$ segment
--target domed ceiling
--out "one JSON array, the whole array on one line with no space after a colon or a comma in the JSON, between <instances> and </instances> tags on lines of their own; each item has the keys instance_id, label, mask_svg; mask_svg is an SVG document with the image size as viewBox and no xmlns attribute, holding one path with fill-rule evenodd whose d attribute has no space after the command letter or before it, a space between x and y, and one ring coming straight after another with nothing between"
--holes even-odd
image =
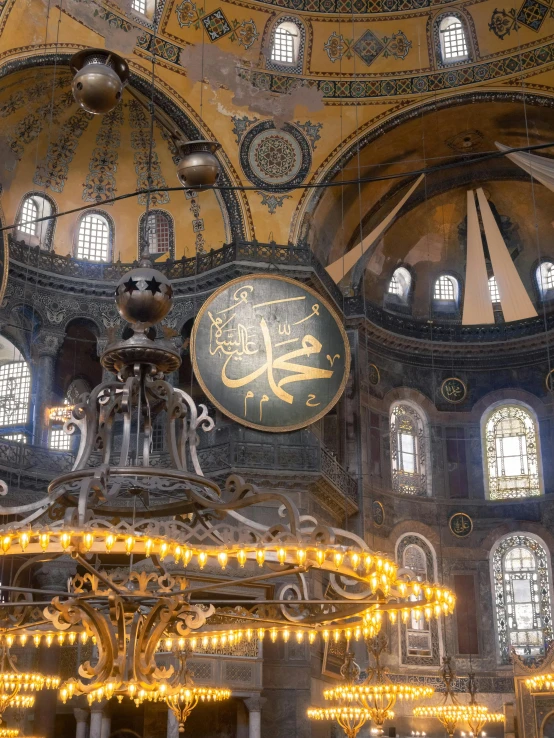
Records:
<instances>
[{"instance_id":1,"label":"domed ceiling","mask_svg":"<svg viewBox=\"0 0 554 738\"><path fill-rule=\"evenodd\" d=\"M144 148L149 121L148 98L187 138L202 137L219 142L223 189L188 199L183 192L156 193L156 205L174 216L177 257L217 248L233 238L310 245L324 265L339 257L386 215L405 191L409 178L326 189L310 187L343 179L401 173L462 159L470 154L495 151L495 141L510 145L545 143L552 139L553 23L550 5L542 0L443 2L416 0L208 0L201 5L193 0L66 0L55 9L43 0L8 0L0 9L0 133L2 204L7 222L14 222L23 194L38 189L53 197L60 212L112 195L132 194L145 183ZM402 260L440 265L464 274L464 247L451 235L459 232L459 203L464 187L484 185L498 211L514 198L514 182L527 182L519 196L536 195L550 208L550 194L506 159L429 174L385 237L350 275L347 286L359 285L365 265L367 298L379 303L387 271ZM124 55L130 64L131 82L120 107L108 117L90 119L71 102L68 60L79 48L104 46ZM138 223L146 205L137 196L103 207L115 222L115 259L132 260L137 256ZM156 122L153 173L157 186L176 186L174 152L163 128ZM439 25L446 16L454 16L464 29L468 56L452 63L442 60ZM282 66L270 58L275 29L282 20L297 25L298 56L293 64ZM59 217L53 246L61 254L71 253L78 215ZM531 249L530 212L520 202L510 215L524 242L519 251ZM432 244L435 261L417 256L422 238ZM549 241L547 215L539 225L539 245ZM411 216L421 223L411 228Z\"/></svg>"}]
</instances>

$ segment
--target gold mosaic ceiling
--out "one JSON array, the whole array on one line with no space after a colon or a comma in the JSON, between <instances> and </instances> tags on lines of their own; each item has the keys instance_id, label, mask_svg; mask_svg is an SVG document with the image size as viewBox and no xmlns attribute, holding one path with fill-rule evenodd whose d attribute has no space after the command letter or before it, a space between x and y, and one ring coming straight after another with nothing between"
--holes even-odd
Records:
<instances>
[{"instance_id":1,"label":"gold mosaic ceiling","mask_svg":"<svg viewBox=\"0 0 554 738\"><path fill-rule=\"evenodd\" d=\"M294 185L358 176L358 145L360 172L418 169L435 159L451 160L467 154L463 138L470 135L470 150L488 151L498 138L508 144L545 142L553 129L551 115L554 16L548 0L499 4L496 0L441 3L424 0L305 0L225 1L160 0L146 5L146 17L133 11L130 0L114 2L67 0L51 8L42 0L6 0L0 14L1 126L0 148L16 158L14 172L4 171L3 205L7 220L13 220L23 193L44 187L62 211L88 201L98 156L109 123L96 118L72 133L73 152L63 189L56 191L57 162L48 161L48 153L78 109L69 105L48 121L49 103L60 104L69 91L68 58L75 50L88 46L106 46L127 56L136 85L146 95L152 76L153 50L156 86L168 104L181 112L202 136L219 141L227 184L249 186L250 191L234 193L234 210L213 193L202 193L191 207L182 193L170 193L170 202L159 204L175 216L177 256L217 248L232 235L286 243L307 239L323 261L336 257L355 242L362 219L365 229L390 207L403 180L363 186L361 200L356 186L325 191L294 189ZM140 180L140 129L132 109L139 106L134 94L127 93L110 129L120 128L116 164L111 163L116 195L136 188ZM116 223L116 257L136 258L137 223L144 206L136 198L105 207ZM283 19L295 19L300 30L300 60L297 68L285 71L272 65L268 52L275 23ZM469 60L445 66L439 52L438 22L445 12L454 13L465 25ZM170 186L176 185L171 148L157 127L155 148L159 163L158 176ZM43 130L22 148L12 143L26 116L44 116ZM76 222L68 217L58 221L55 242L57 252L70 253ZM459 173L432 179L428 191L459 188ZM517 176L513 165L495 163L490 172L495 181ZM10 110L14 94L26 98L17 109ZM196 231L193 221L204 220L204 231ZM385 258L401 256L397 244ZM486 108L486 100L495 97L494 108Z\"/></svg>"}]
</instances>

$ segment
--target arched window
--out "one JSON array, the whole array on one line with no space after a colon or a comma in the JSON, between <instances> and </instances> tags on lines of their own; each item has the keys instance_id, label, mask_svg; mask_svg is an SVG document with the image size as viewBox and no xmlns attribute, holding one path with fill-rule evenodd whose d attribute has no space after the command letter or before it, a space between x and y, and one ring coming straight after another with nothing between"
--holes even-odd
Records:
<instances>
[{"instance_id":1,"label":"arched window","mask_svg":"<svg viewBox=\"0 0 554 738\"><path fill-rule=\"evenodd\" d=\"M499 499L520 498L539 495L542 493L539 466L539 446L537 421L531 411L522 405L512 404L505 404L496 407L484 417L484 433L485 465L487 474L488 494L489 499Z\"/></svg>"},{"instance_id":2,"label":"arched window","mask_svg":"<svg viewBox=\"0 0 554 738\"><path fill-rule=\"evenodd\" d=\"M17 223L16 238L23 240L30 245L35 246L39 246L47 251L52 248L52 242L55 223L54 219L36 221L43 218L49 218L56 210L53 200L41 194L32 193L25 196L22 201L16 221Z\"/></svg>"},{"instance_id":3,"label":"arched window","mask_svg":"<svg viewBox=\"0 0 554 738\"><path fill-rule=\"evenodd\" d=\"M153 254L158 254L169 253L170 258L174 258L174 229L172 217L167 213L161 210L151 210L148 215L144 214L141 218L140 225L140 235L139 252L145 240L148 244L149 252Z\"/></svg>"},{"instance_id":4,"label":"arched window","mask_svg":"<svg viewBox=\"0 0 554 738\"><path fill-rule=\"evenodd\" d=\"M303 52L305 45L305 28L301 21L294 17L282 16L273 27L270 37L269 52L266 66L271 69L281 70L301 73L303 65Z\"/></svg>"},{"instance_id":5,"label":"arched window","mask_svg":"<svg viewBox=\"0 0 554 738\"><path fill-rule=\"evenodd\" d=\"M488 279L489 290L491 298L492 303L500 303L500 296L496 280L494 276L493 276Z\"/></svg>"},{"instance_id":6,"label":"arched window","mask_svg":"<svg viewBox=\"0 0 554 738\"><path fill-rule=\"evenodd\" d=\"M436 621L426 620L423 611L413 610L406 621L401 624L401 649L402 663L416 665L439 663L439 646L438 627ZM414 579L422 583L435 581L435 565L433 551L428 541L416 534L411 533L403 536L398 542L396 557L400 567L410 569ZM415 601L416 597L412 594L411 599Z\"/></svg>"},{"instance_id":7,"label":"arched window","mask_svg":"<svg viewBox=\"0 0 554 738\"><path fill-rule=\"evenodd\" d=\"M77 239L76 258L95 262L102 261L106 262L110 259L111 245L111 232L110 225L105 215L97 213L88 213L80 219Z\"/></svg>"},{"instance_id":8,"label":"arched window","mask_svg":"<svg viewBox=\"0 0 554 738\"><path fill-rule=\"evenodd\" d=\"M542 298L554 296L554 264L549 261L545 261L538 266L536 272L536 279L540 294ZM552 290L551 294L547 294Z\"/></svg>"},{"instance_id":9,"label":"arched window","mask_svg":"<svg viewBox=\"0 0 554 738\"><path fill-rule=\"evenodd\" d=\"M493 551L491 560L499 654L501 663L509 663L512 648L521 656L542 657L552 639L551 576L548 552L541 542L534 537L526 534L511 534L499 542Z\"/></svg>"},{"instance_id":10,"label":"arched window","mask_svg":"<svg viewBox=\"0 0 554 738\"><path fill-rule=\"evenodd\" d=\"M388 286L388 294L396 297L403 301L407 301L411 286L411 274L405 267L398 267L394 272Z\"/></svg>"},{"instance_id":11,"label":"arched window","mask_svg":"<svg viewBox=\"0 0 554 738\"><path fill-rule=\"evenodd\" d=\"M435 282L433 295L433 299L436 301L457 303L459 290L458 287L458 282L454 277L447 275L441 275Z\"/></svg>"},{"instance_id":12,"label":"arched window","mask_svg":"<svg viewBox=\"0 0 554 738\"><path fill-rule=\"evenodd\" d=\"M469 56L465 30L461 20L455 16L447 16L440 21L439 30L442 59L444 63L451 63L466 60Z\"/></svg>"},{"instance_id":13,"label":"arched window","mask_svg":"<svg viewBox=\"0 0 554 738\"><path fill-rule=\"evenodd\" d=\"M420 411L408 403L403 402L394 404L391 410L390 425L391 458L392 470L392 486L394 491L414 495L428 495L428 472L426 426L424 418Z\"/></svg>"},{"instance_id":14,"label":"arched window","mask_svg":"<svg viewBox=\"0 0 554 738\"><path fill-rule=\"evenodd\" d=\"M25 424L28 419L31 380L29 367L24 360L4 362L0 367L0 426L5 427Z\"/></svg>"},{"instance_id":15,"label":"arched window","mask_svg":"<svg viewBox=\"0 0 554 738\"><path fill-rule=\"evenodd\" d=\"M27 234L36 235L37 231L38 225L35 221L38 217L38 208L33 197L29 197L24 200L21 210L19 221L19 230Z\"/></svg>"}]
</instances>

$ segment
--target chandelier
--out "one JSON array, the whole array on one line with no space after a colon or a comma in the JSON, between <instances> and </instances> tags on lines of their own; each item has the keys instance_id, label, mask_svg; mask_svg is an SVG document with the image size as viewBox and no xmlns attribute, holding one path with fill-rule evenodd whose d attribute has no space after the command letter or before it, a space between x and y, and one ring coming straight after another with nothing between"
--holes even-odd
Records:
<instances>
[{"instance_id":1,"label":"chandelier","mask_svg":"<svg viewBox=\"0 0 554 738\"><path fill-rule=\"evenodd\" d=\"M550 673L538 675L525 679L525 686L532 692L538 692L543 691L547 692L554 691L554 674Z\"/></svg>"},{"instance_id":2,"label":"chandelier","mask_svg":"<svg viewBox=\"0 0 554 738\"><path fill-rule=\"evenodd\" d=\"M60 681L57 677L45 676L38 673L24 673L18 671L8 649L4 645L3 649L0 679L0 723L2 723L5 711L9 708L28 708L33 706L35 701L34 692L44 689L58 688Z\"/></svg>"},{"instance_id":3,"label":"chandelier","mask_svg":"<svg viewBox=\"0 0 554 738\"><path fill-rule=\"evenodd\" d=\"M359 684L360 669L354 660L354 653L348 652L341 671L344 682L333 688L323 692L325 700L332 701L334 705L327 708L309 708L308 717L318 720L327 719L336 720L345 732L347 738L354 738L367 720L371 720L375 724L377 733L381 733L384 722L394 718L393 708L397 701L410 701L427 698L433 695L434 691L431 687L424 687L403 683L392 683L381 663L381 655L387 644L387 639L382 633L365 641L370 663L374 664L368 667L368 677Z\"/></svg>"},{"instance_id":4,"label":"chandelier","mask_svg":"<svg viewBox=\"0 0 554 738\"><path fill-rule=\"evenodd\" d=\"M460 703L453 692L454 682L456 676L451 663L451 657L443 657L443 666L441 670L441 676L445 685L444 699L442 704L433 706L422 706L414 708L414 717L433 717L439 720L450 737L454 736L455 730L460 723L467 723L473 735L478 735L486 723L493 722L504 722L505 716L501 713L490 713L487 707L478 703L476 699L476 684L475 675L472 671L468 676L468 689L470 696L470 702L465 704Z\"/></svg>"},{"instance_id":5,"label":"chandelier","mask_svg":"<svg viewBox=\"0 0 554 738\"><path fill-rule=\"evenodd\" d=\"M106 698L129 699L138 705L146 701L164 701L177 717L181 732L189 714L199 702L211 703L231 696L225 687L195 685L186 664L190 654L222 645L232 647L246 640L350 641L375 638L387 616L390 622L407 621L412 613L436 619L453 611L456 597L445 587L418 582L414 574L368 548L363 539L348 531L325 525L301 513L287 495L260 490L231 474L223 488L203 475L198 450L200 433L209 433L215 427L205 408L164 378L180 366L180 349L165 339L155 339L150 329L172 309L172 284L145 258L116 285L118 311L132 325L131 337L109 343L101 358L102 366L116 375L76 401L64 426L69 433L80 432L74 468L51 481L46 496L30 505L0 508L11 520L0 528L0 547L4 555L25 555L30 561L68 557L80 567L64 591L49 593L50 603L41 611L32 604L32 589L25 593L17 574L6 587L11 599L0 613L0 641L8 648L16 642L25 647L92 642L95 656L79 666L78 677L64 681L59 691L63 702L84 694L90 703ZM236 627L237 619L214 606L219 590L233 582L275 583L275 598L261 602L239 600L241 627ZM423 691L404 685L378 686L379 676L367 694L361 695L361 716L389 711L396 699L412 699ZM151 459L153 425L162 422L168 442L167 457ZM279 524L263 525L252 514L256 505L269 503L278 509ZM315 570L325 585L320 599L311 596L310 571ZM207 585L199 573L207 566L215 580ZM129 567L120 566L127 556ZM352 712L359 709L351 699Z\"/></svg>"}]
</instances>

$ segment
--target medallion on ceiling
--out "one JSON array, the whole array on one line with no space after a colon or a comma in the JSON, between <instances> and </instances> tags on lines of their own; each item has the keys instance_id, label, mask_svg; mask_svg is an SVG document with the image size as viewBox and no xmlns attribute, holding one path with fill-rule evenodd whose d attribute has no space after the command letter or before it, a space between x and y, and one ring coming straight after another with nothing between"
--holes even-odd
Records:
<instances>
[{"instance_id":1,"label":"medallion on ceiling","mask_svg":"<svg viewBox=\"0 0 554 738\"><path fill-rule=\"evenodd\" d=\"M272 121L264 121L253 126L244 134L240 146L240 162L246 177L255 185L266 190L288 191L303 182L310 170L311 164L311 149L307 139L296 126L285 123L282 129L277 129Z\"/></svg>"}]
</instances>

